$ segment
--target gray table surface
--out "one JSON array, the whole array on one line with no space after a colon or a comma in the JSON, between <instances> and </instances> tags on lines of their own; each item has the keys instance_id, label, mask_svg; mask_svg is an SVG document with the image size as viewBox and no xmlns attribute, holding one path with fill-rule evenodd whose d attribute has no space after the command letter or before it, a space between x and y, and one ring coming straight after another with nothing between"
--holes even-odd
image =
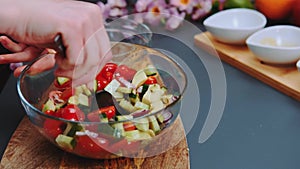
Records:
<instances>
[{"instance_id":1,"label":"gray table surface","mask_svg":"<svg viewBox=\"0 0 300 169\"><path fill-rule=\"evenodd\" d=\"M152 46L170 51L181 57L190 68L198 84L201 102L193 104L200 104L199 113L195 123L187 134L187 138L190 154L191 169L295 169L300 168L300 106L299 102L285 95L237 69L223 62L223 64L226 80L226 103L222 118L216 130L210 138L205 143L199 143L199 135L203 126L210 105L211 91L208 74L200 59L187 47L177 40L162 36L154 36ZM20 103L16 90L16 78L10 75L8 79L1 75L0 81L5 83L0 95L0 153L1 157L12 134L25 113Z\"/></svg>"}]
</instances>

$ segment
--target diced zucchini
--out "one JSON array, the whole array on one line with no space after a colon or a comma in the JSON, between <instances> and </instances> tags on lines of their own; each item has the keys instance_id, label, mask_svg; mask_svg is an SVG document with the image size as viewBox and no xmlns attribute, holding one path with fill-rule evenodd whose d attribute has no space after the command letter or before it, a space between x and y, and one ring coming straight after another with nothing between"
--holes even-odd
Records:
<instances>
[{"instance_id":1,"label":"diced zucchini","mask_svg":"<svg viewBox=\"0 0 300 169\"><path fill-rule=\"evenodd\" d=\"M99 118L100 122L108 122L109 121L107 115L105 113L101 113L100 115L99 113Z\"/></svg>"},{"instance_id":2,"label":"diced zucchini","mask_svg":"<svg viewBox=\"0 0 300 169\"><path fill-rule=\"evenodd\" d=\"M80 104L88 107L89 105L89 100L88 96L85 95L81 93L78 95L78 104Z\"/></svg>"},{"instance_id":3,"label":"diced zucchini","mask_svg":"<svg viewBox=\"0 0 300 169\"><path fill-rule=\"evenodd\" d=\"M157 120L155 117L156 116L150 116L148 117L149 121L149 128L153 130L156 134L157 133L161 130Z\"/></svg>"},{"instance_id":4,"label":"diced zucchini","mask_svg":"<svg viewBox=\"0 0 300 169\"><path fill-rule=\"evenodd\" d=\"M161 112L157 114L156 115L157 120L159 123L163 123L164 121L164 117Z\"/></svg>"},{"instance_id":5,"label":"diced zucchini","mask_svg":"<svg viewBox=\"0 0 300 169\"><path fill-rule=\"evenodd\" d=\"M133 116L131 115L120 115L116 116L117 121L121 121L132 120L133 118Z\"/></svg>"},{"instance_id":6,"label":"diced zucchini","mask_svg":"<svg viewBox=\"0 0 300 169\"><path fill-rule=\"evenodd\" d=\"M147 76L152 76L158 74L158 72L156 68L152 65L148 65L144 70L144 72L145 72Z\"/></svg>"},{"instance_id":7,"label":"diced zucchini","mask_svg":"<svg viewBox=\"0 0 300 169\"><path fill-rule=\"evenodd\" d=\"M111 126L116 130L114 131L120 132L120 133L123 137L124 135L125 130L124 129L122 121L121 123L116 123Z\"/></svg>"},{"instance_id":8,"label":"diced zucchini","mask_svg":"<svg viewBox=\"0 0 300 169\"><path fill-rule=\"evenodd\" d=\"M149 122L147 118L141 118L134 121L134 122L137 129L141 131L148 131L149 129Z\"/></svg>"},{"instance_id":9,"label":"diced zucchini","mask_svg":"<svg viewBox=\"0 0 300 169\"><path fill-rule=\"evenodd\" d=\"M147 131L151 137L154 137L156 135L154 131L150 129Z\"/></svg>"},{"instance_id":10,"label":"diced zucchini","mask_svg":"<svg viewBox=\"0 0 300 169\"><path fill-rule=\"evenodd\" d=\"M162 101L161 100L157 100L157 101L151 103L150 106L151 112L156 112L163 109L165 107Z\"/></svg>"},{"instance_id":11,"label":"diced zucchini","mask_svg":"<svg viewBox=\"0 0 300 169\"><path fill-rule=\"evenodd\" d=\"M169 95L163 95L162 98L161 98L164 104L171 104L173 102L172 97L173 99L173 95L171 94L167 94Z\"/></svg>"},{"instance_id":12,"label":"diced zucchini","mask_svg":"<svg viewBox=\"0 0 300 169\"><path fill-rule=\"evenodd\" d=\"M132 89L130 88L119 86L121 87L118 87L116 91L122 93L124 93L128 94L132 92Z\"/></svg>"},{"instance_id":13,"label":"diced zucchini","mask_svg":"<svg viewBox=\"0 0 300 169\"><path fill-rule=\"evenodd\" d=\"M67 126L63 133L63 135L64 135L68 136L73 137L77 131L82 131L83 129L84 128L80 125L73 123L75 124L69 123L67 123Z\"/></svg>"},{"instance_id":14,"label":"diced zucchini","mask_svg":"<svg viewBox=\"0 0 300 169\"><path fill-rule=\"evenodd\" d=\"M150 87L148 88L152 91L151 92L161 91L160 92L164 93L164 89L162 92L161 90L161 86L158 84L152 84L148 86Z\"/></svg>"},{"instance_id":15,"label":"diced zucchini","mask_svg":"<svg viewBox=\"0 0 300 169\"><path fill-rule=\"evenodd\" d=\"M68 100L68 103L71 104L78 105L79 101L77 100L79 100L77 95L75 95L71 96Z\"/></svg>"},{"instance_id":16,"label":"diced zucchini","mask_svg":"<svg viewBox=\"0 0 300 169\"><path fill-rule=\"evenodd\" d=\"M56 107L53 101L54 100L48 99L46 103L43 105L42 112L46 112L48 110L55 111L56 109Z\"/></svg>"},{"instance_id":17,"label":"diced zucchini","mask_svg":"<svg viewBox=\"0 0 300 169\"><path fill-rule=\"evenodd\" d=\"M93 87L94 92L96 92L98 88L98 85L97 80L94 80L94 89Z\"/></svg>"},{"instance_id":18,"label":"diced zucchini","mask_svg":"<svg viewBox=\"0 0 300 169\"><path fill-rule=\"evenodd\" d=\"M83 90L83 94L85 94L87 96L91 96L92 94L90 90L87 86L88 85L83 84L81 87Z\"/></svg>"},{"instance_id":19,"label":"diced zucchini","mask_svg":"<svg viewBox=\"0 0 300 169\"><path fill-rule=\"evenodd\" d=\"M112 96L116 99L120 99L124 98L124 97L123 93L115 91L116 92L111 93Z\"/></svg>"},{"instance_id":20,"label":"diced zucchini","mask_svg":"<svg viewBox=\"0 0 300 169\"><path fill-rule=\"evenodd\" d=\"M57 77L57 81L59 85L62 85L70 80L69 78L65 77Z\"/></svg>"},{"instance_id":21,"label":"diced zucchini","mask_svg":"<svg viewBox=\"0 0 300 169\"><path fill-rule=\"evenodd\" d=\"M120 82L119 82L115 79L114 79L103 89L106 91L112 94L115 92L116 92L116 91L119 87L120 86Z\"/></svg>"},{"instance_id":22,"label":"diced zucchini","mask_svg":"<svg viewBox=\"0 0 300 169\"><path fill-rule=\"evenodd\" d=\"M161 99L162 95L164 92L159 89L158 90L156 85L150 85L148 89L144 95L143 94L142 102L148 104L152 104L150 103L155 102Z\"/></svg>"},{"instance_id":23,"label":"diced zucchini","mask_svg":"<svg viewBox=\"0 0 300 169\"><path fill-rule=\"evenodd\" d=\"M78 95L84 92L83 88L81 87L83 86L77 86L75 89L75 95Z\"/></svg>"},{"instance_id":24,"label":"diced zucchini","mask_svg":"<svg viewBox=\"0 0 300 169\"><path fill-rule=\"evenodd\" d=\"M147 132L145 132L137 130L133 130L129 131L125 131L124 136L125 134L125 138L129 141L134 141L141 140L150 139L152 138L150 134Z\"/></svg>"},{"instance_id":25,"label":"diced zucchini","mask_svg":"<svg viewBox=\"0 0 300 169\"><path fill-rule=\"evenodd\" d=\"M139 101L138 101L134 104L134 108L138 110L142 109L146 110L150 110L149 109L150 106L149 105Z\"/></svg>"},{"instance_id":26,"label":"diced zucchini","mask_svg":"<svg viewBox=\"0 0 300 169\"><path fill-rule=\"evenodd\" d=\"M60 134L60 136L59 134L55 140L58 145L63 148L71 150L74 148L75 144L75 139L72 137Z\"/></svg>"},{"instance_id":27,"label":"diced zucchini","mask_svg":"<svg viewBox=\"0 0 300 169\"><path fill-rule=\"evenodd\" d=\"M134 76L132 80L132 84L137 87L138 87L144 83L147 79L147 76L143 70L141 70L137 72Z\"/></svg>"},{"instance_id":28,"label":"diced zucchini","mask_svg":"<svg viewBox=\"0 0 300 169\"><path fill-rule=\"evenodd\" d=\"M131 112L135 111L135 109L133 105L128 101L124 99L120 101L119 105L124 109L129 112Z\"/></svg>"},{"instance_id":29,"label":"diced zucchini","mask_svg":"<svg viewBox=\"0 0 300 169\"><path fill-rule=\"evenodd\" d=\"M129 97L130 102L134 104L139 101L139 99L138 94L135 94L131 93L130 92Z\"/></svg>"}]
</instances>

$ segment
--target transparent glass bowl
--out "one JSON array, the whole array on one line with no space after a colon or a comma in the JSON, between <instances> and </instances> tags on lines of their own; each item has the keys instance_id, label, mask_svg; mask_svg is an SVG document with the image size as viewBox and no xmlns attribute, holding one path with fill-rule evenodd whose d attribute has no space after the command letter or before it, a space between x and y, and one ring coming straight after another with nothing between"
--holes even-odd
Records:
<instances>
[{"instance_id":1,"label":"transparent glass bowl","mask_svg":"<svg viewBox=\"0 0 300 169\"><path fill-rule=\"evenodd\" d=\"M17 90L26 113L32 123L44 137L45 137L52 143L63 150L83 157L97 159L108 159L120 157L128 157L132 158L139 157L148 157L163 153L178 143L169 141L169 133L177 129L170 127L177 118L180 112L181 104L181 99L187 85L187 81L186 74L179 65L166 55L150 48L144 46L125 43L115 43L112 50L125 45L133 47L134 51L130 52L125 59L117 63L119 65L126 65L131 68L137 70L143 69L148 64L152 64L158 70L161 81L170 93L176 93L177 97L172 103L163 108L151 113L143 114L139 116L135 116L131 119L127 119L119 121L98 122L80 121L74 121L48 115L41 111L43 105L46 101L50 92L54 90L60 90L54 86L55 77L53 73L55 69L33 75L27 74L32 64L28 65L22 73L17 82ZM142 131L147 137L139 138L133 133L129 136L125 136L115 127L119 125L124 126L125 123L132 122L136 125L143 119L149 120L155 118L159 125L159 130L155 132L151 131ZM171 113L172 116L166 117L159 121L159 117L165 113ZM92 96L98 95L92 91ZM136 132L142 133L140 130ZM66 138L62 142L62 138ZM107 100L101 100L104 102Z\"/></svg>"}]
</instances>

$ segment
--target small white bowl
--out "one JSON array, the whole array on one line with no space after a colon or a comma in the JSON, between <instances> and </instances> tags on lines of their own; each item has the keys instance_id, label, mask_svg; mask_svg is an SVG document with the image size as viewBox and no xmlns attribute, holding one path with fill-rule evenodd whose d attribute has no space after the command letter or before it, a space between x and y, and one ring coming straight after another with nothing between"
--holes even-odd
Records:
<instances>
[{"instance_id":1,"label":"small white bowl","mask_svg":"<svg viewBox=\"0 0 300 169\"><path fill-rule=\"evenodd\" d=\"M300 28L295 26L285 25L279 25L277 26L271 26L258 31L250 36L246 41L247 46L258 59L266 63L275 64L292 64L297 62L300 58Z\"/></svg>"},{"instance_id":2,"label":"small white bowl","mask_svg":"<svg viewBox=\"0 0 300 169\"><path fill-rule=\"evenodd\" d=\"M243 8L235 8L233 9L229 9L218 12L212 15L205 19L203 23L207 31L208 31L218 40L225 43L231 44L244 45L246 40L250 35L259 30L265 27L267 21L265 16L259 12L255 10Z\"/></svg>"}]
</instances>

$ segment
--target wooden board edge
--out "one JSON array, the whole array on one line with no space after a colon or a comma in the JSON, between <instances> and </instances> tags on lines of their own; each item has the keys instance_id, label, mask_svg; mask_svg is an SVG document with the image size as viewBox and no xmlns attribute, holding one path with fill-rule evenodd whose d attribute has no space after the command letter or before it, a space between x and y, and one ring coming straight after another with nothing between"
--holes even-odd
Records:
<instances>
[{"instance_id":1,"label":"wooden board edge","mask_svg":"<svg viewBox=\"0 0 300 169\"><path fill-rule=\"evenodd\" d=\"M215 46L213 40L206 36L205 34L206 32L200 34L198 34L194 36L194 43L208 53L213 56L218 57L223 61L240 70L259 80L264 83L272 87L277 90L278 90L287 95L299 101L300 101L300 93L292 88L286 85L279 81L277 81L268 77L267 75L260 72L252 68L247 65L240 62L231 57L227 56L223 51L218 48L214 47ZM206 37L205 38L205 39L202 38Z\"/></svg>"}]
</instances>

